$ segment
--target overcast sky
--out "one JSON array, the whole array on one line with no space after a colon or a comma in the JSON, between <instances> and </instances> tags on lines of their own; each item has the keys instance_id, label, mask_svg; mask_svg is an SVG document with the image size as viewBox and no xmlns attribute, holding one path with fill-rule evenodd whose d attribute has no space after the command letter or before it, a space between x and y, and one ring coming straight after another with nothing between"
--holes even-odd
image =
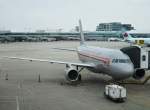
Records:
<instances>
[{"instance_id":1,"label":"overcast sky","mask_svg":"<svg viewBox=\"0 0 150 110\"><path fill-rule=\"evenodd\" d=\"M145 32L150 33L150 0L0 0L0 29L10 29L13 31L34 31L38 29L51 29L51 30L55 29L62 28L66 31L68 31L72 29L76 25L78 25L78 19L81 18L83 25L84 30L87 30L94 31L99 23L106 22L115 22L130 23L136 28L136 32Z\"/></svg>"}]
</instances>

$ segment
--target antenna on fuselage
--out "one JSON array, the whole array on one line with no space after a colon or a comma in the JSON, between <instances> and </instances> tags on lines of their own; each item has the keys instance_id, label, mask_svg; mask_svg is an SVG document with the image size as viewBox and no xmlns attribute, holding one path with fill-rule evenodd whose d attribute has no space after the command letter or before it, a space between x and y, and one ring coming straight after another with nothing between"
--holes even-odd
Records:
<instances>
[{"instance_id":1,"label":"antenna on fuselage","mask_svg":"<svg viewBox=\"0 0 150 110\"><path fill-rule=\"evenodd\" d=\"M85 43L83 42L85 42L84 38L84 34L82 28L82 24L80 19L79 18L79 23L80 35L80 45L85 45Z\"/></svg>"}]
</instances>

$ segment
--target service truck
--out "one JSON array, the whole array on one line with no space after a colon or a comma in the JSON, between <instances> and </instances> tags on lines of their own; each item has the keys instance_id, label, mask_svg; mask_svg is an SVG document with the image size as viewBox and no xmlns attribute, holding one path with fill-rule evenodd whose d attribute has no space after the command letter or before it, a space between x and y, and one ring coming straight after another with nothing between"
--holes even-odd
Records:
<instances>
[{"instance_id":1,"label":"service truck","mask_svg":"<svg viewBox=\"0 0 150 110\"><path fill-rule=\"evenodd\" d=\"M123 87L118 85L112 84L108 85L107 86L106 84L105 89L104 95L108 98L114 101L120 102L124 102L125 101L127 97L126 88Z\"/></svg>"}]
</instances>

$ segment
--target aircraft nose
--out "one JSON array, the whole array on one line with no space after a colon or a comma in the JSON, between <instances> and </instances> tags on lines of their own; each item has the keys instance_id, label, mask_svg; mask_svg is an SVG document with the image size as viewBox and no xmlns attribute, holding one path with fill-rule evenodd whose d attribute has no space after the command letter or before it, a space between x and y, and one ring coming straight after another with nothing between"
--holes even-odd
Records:
<instances>
[{"instance_id":1,"label":"aircraft nose","mask_svg":"<svg viewBox=\"0 0 150 110\"><path fill-rule=\"evenodd\" d=\"M133 67L132 66L128 66L124 68L123 71L125 73L130 73L128 74L133 73Z\"/></svg>"},{"instance_id":2,"label":"aircraft nose","mask_svg":"<svg viewBox=\"0 0 150 110\"><path fill-rule=\"evenodd\" d=\"M134 68L132 64L122 64L118 65L114 66L116 67L112 67L114 68L113 71L113 77L116 79L124 79L128 78L132 76L134 72Z\"/></svg>"},{"instance_id":3,"label":"aircraft nose","mask_svg":"<svg viewBox=\"0 0 150 110\"><path fill-rule=\"evenodd\" d=\"M134 68L133 65L127 65L123 67L121 73L122 71L122 74L125 78L125 76L128 77L132 76L134 72Z\"/></svg>"}]
</instances>

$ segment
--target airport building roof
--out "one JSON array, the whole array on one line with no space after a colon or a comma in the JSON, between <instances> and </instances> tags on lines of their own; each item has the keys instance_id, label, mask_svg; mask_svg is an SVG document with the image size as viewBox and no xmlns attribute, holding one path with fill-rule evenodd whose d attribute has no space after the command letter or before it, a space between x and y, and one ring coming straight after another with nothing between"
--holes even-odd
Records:
<instances>
[{"instance_id":1,"label":"airport building roof","mask_svg":"<svg viewBox=\"0 0 150 110\"><path fill-rule=\"evenodd\" d=\"M80 35L79 32L50 32L45 33L29 32L31 33L23 32L6 32L4 33L0 33L0 42L4 42L6 41L10 42L17 41L41 41L45 40L49 38L55 38L57 40L66 40L64 39L73 40L79 40ZM85 38L85 39L90 40L108 40L108 38L113 37L119 38L123 38L122 33L117 31L97 31L93 32L84 32ZM134 37L149 37L150 39L150 34L142 33L133 33L135 34L130 34Z\"/></svg>"}]
</instances>

